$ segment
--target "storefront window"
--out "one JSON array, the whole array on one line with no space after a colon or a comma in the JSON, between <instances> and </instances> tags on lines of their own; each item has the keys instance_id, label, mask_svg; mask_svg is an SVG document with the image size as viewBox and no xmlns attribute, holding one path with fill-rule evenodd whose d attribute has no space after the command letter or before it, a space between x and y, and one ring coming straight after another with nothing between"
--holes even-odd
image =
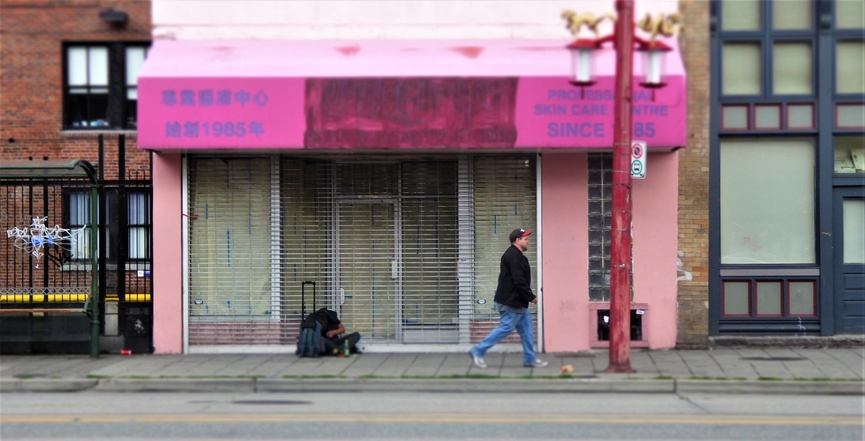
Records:
<instances>
[{"instance_id":1,"label":"storefront window","mask_svg":"<svg viewBox=\"0 0 865 441\"><path fill-rule=\"evenodd\" d=\"M840 94L861 94L865 93L865 63L865 42L861 41L838 41L836 49L836 92Z\"/></svg>"},{"instance_id":2,"label":"storefront window","mask_svg":"<svg viewBox=\"0 0 865 441\"><path fill-rule=\"evenodd\" d=\"M859 198L849 198L844 200L843 204L844 264L865 264L865 199Z\"/></svg>"},{"instance_id":3,"label":"storefront window","mask_svg":"<svg viewBox=\"0 0 865 441\"><path fill-rule=\"evenodd\" d=\"M728 43L723 45L723 95L761 95L761 49L759 43Z\"/></svg>"},{"instance_id":4,"label":"storefront window","mask_svg":"<svg viewBox=\"0 0 865 441\"><path fill-rule=\"evenodd\" d=\"M835 136L834 141L835 146L834 151L834 172L842 174L853 173L865 173L865 136Z\"/></svg>"},{"instance_id":5,"label":"storefront window","mask_svg":"<svg viewBox=\"0 0 865 441\"><path fill-rule=\"evenodd\" d=\"M786 42L774 44L774 64L773 93L777 95L784 95L795 94L808 95L812 94L812 51L810 42Z\"/></svg>"},{"instance_id":6,"label":"storefront window","mask_svg":"<svg viewBox=\"0 0 865 441\"><path fill-rule=\"evenodd\" d=\"M723 30L727 31L760 30L761 15L761 7L760 0L742 0L738 1L726 1L722 3L722 16Z\"/></svg>"},{"instance_id":7,"label":"storefront window","mask_svg":"<svg viewBox=\"0 0 865 441\"><path fill-rule=\"evenodd\" d=\"M865 28L865 3L861 0L836 0L836 27L839 29L860 29Z\"/></svg>"},{"instance_id":8,"label":"storefront window","mask_svg":"<svg viewBox=\"0 0 865 441\"><path fill-rule=\"evenodd\" d=\"M815 170L815 156L813 139L731 139L721 141L721 264L810 264L816 262L815 243Z\"/></svg>"},{"instance_id":9,"label":"storefront window","mask_svg":"<svg viewBox=\"0 0 865 441\"><path fill-rule=\"evenodd\" d=\"M811 29L812 17L812 4L811 0L775 0L773 4L773 30L792 30Z\"/></svg>"}]
</instances>

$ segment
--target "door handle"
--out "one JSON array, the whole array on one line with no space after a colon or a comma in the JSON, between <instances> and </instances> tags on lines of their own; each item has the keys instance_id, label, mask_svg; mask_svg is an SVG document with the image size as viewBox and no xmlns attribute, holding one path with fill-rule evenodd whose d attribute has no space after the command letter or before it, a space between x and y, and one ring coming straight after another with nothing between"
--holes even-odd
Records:
<instances>
[{"instance_id":1,"label":"door handle","mask_svg":"<svg viewBox=\"0 0 865 441\"><path fill-rule=\"evenodd\" d=\"M398 278L398 265L396 260L392 260L391 263L391 267L392 273L391 278L395 280Z\"/></svg>"}]
</instances>

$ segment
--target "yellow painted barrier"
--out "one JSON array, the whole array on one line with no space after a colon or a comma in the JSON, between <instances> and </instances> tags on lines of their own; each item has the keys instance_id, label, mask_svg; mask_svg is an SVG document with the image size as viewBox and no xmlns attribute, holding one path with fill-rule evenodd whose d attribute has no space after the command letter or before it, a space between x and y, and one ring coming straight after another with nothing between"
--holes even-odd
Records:
<instances>
[{"instance_id":1,"label":"yellow painted barrier","mask_svg":"<svg viewBox=\"0 0 865 441\"><path fill-rule=\"evenodd\" d=\"M66 303L85 302L90 294L2 294L0 297L0 303ZM128 302L147 302L151 301L151 294L141 293L125 294L125 300ZM106 300L115 302L119 301L117 294L108 294Z\"/></svg>"}]
</instances>

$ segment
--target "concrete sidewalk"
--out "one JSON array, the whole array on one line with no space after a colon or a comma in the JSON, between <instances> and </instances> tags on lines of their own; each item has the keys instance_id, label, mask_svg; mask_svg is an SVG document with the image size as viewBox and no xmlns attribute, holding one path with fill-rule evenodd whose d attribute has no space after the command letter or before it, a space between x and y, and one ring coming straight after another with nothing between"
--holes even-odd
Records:
<instances>
[{"instance_id":1,"label":"concrete sidewalk","mask_svg":"<svg viewBox=\"0 0 865 441\"><path fill-rule=\"evenodd\" d=\"M819 349L773 348L721 348L709 350L633 350L631 359L635 374L607 374L608 354L607 350L541 355L550 365L543 368L523 368L520 353L487 353L487 369L476 369L466 353L371 353L347 357L299 358L293 355L104 355L97 359L81 356L0 356L0 392L108 391L113 392L220 392L375 391L555 392L647 392L662 393L695 392L815 394L848 394L865 395L865 347ZM563 373L562 366L573 366L573 372Z\"/></svg>"}]
</instances>

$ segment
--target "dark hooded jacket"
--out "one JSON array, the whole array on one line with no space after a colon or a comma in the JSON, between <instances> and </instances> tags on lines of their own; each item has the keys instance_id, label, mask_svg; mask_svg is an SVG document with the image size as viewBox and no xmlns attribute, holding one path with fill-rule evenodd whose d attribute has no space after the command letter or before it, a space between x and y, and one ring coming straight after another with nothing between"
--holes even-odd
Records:
<instances>
[{"instance_id":1,"label":"dark hooded jacket","mask_svg":"<svg viewBox=\"0 0 865 441\"><path fill-rule=\"evenodd\" d=\"M494 298L495 302L512 307L527 308L529 303L536 297L533 293L530 286L531 281L530 266L528 260L516 246L511 245L502 256L501 261L501 267L496 292Z\"/></svg>"}]
</instances>

